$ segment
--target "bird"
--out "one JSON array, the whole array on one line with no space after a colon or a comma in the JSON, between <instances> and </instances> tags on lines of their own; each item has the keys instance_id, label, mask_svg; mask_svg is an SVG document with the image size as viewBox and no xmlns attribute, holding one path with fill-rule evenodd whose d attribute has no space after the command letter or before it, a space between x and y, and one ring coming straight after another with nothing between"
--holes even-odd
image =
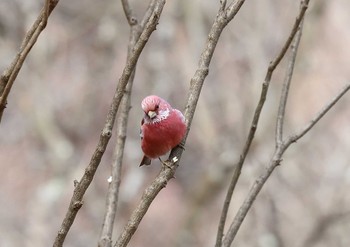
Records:
<instances>
[{"instance_id":1,"label":"bird","mask_svg":"<svg viewBox=\"0 0 350 247\"><path fill-rule=\"evenodd\" d=\"M140 131L141 143L141 148L144 154L143 158L139 166L150 165L152 159L159 158L162 164L165 165L159 157L170 151L171 149L180 144L185 135L187 128L184 115L178 110L173 108L167 101L156 95L152 95L145 97L142 101L141 106L145 116L142 118Z\"/></svg>"}]
</instances>

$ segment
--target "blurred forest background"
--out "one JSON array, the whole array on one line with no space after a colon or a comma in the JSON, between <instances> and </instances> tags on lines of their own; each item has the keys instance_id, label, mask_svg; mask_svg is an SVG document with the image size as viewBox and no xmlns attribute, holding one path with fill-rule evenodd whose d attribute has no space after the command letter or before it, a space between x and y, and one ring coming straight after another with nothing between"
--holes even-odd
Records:
<instances>
[{"instance_id":1,"label":"blurred forest background","mask_svg":"<svg viewBox=\"0 0 350 247\"><path fill-rule=\"evenodd\" d=\"M0 127L0 246L44 247L51 246L67 209L73 190L73 179L80 179L96 145L119 77L126 60L129 28L119 0L95 1L91 0L71 1L61 0L49 19L48 25L29 55L13 87ZM129 245L137 247L160 246L214 246L217 227L233 164L237 161L245 141L269 61L277 54L289 33L299 8L299 0L247 0L236 17L223 32L212 61L177 175L156 198ZM280 247L285 246L350 246L350 94L346 96L300 141L289 148L280 167L273 173L248 214L234 243L238 246ZM150 94L156 94L168 100L174 107L183 110L190 79L193 75L208 32L219 6L219 1L181 0L167 2L156 31L147 44L138 63L134 85L123 166L122 181L114 237L120 232L140 198L143 191L160 170L160 164L157 160L149 167L138 168L142 155L139 137L139 125L143 113L140 107L141 99ZM350 78L349 0L312 0L307 13L287 108L286 133L291 133L305 125L338 91ZM286 65L284 61L272 77L271 86L254 142L235 193L228 220L230 222L256 177L262 172L274 149L274 131L280 91ZM66 240L65 246L97 246L105 209L105 202L115 141L115 133L94 179L84 198L84 203ZM8 66L17 52L25 33L37 17L45 1L29 0L0 0L0 72ZM143 15L148 1L129 1L139 19Z\"/></svg>"}]
</instances>

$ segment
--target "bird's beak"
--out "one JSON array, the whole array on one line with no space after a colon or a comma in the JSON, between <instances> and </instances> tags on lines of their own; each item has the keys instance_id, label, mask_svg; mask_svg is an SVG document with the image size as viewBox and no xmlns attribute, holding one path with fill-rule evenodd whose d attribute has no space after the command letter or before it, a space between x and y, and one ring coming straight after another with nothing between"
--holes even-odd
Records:
<instances>
[{"instance_id":1,"label":"bird's beak","mask_svg":"<svg viewBox=\"0 0 350 247\"><path fill-rule=\"evenodd\" d=\"M156 118L157 113L154 111L149 111L147 114L152 120L155 116Z\"/></svg>"}]
</instances>

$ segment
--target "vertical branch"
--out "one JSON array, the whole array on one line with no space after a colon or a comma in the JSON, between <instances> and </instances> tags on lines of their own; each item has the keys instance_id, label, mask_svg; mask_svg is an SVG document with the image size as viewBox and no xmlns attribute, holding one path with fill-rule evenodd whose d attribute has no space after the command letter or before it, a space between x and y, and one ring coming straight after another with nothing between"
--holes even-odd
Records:
<instances>
[{"instance_id":1,"label":"vertical branch","mask_svg":"<svg viewBox=\"0 0 350 247\"><path fill-rule=\"evenodd\" d=\"M49 16L60 0L45 0L44 6L36 20L32 26L26 34L18 53L11 64L3 73L0 78L0 121L1 123L2 116L7 103L7 99L16 78L24 62L32 47L33 47L42 31L45 29Z\"/></svg>"},{"instance_id":2,"label":"vertical branch","mask_svg":"<svg viewBox=\"0 0 350 247\"><path fill-rule=\"evenodd\" d=\"M282 86L282 90L279 107L277 116L276 131L275 138L276 138L275 142L277 145L281 144L281 143L283 139L283 129L285 114L285 112L287 101L289 90L294 69L294 66L298 49L302 34L302 30L301 28L303 25L303 21L302 21L299 26L298 31L294 40L291 46L291 51L287 71L285 78L285 80Z\"/></svg>"},{"instance_id":3,"label":"vertical branch","mask_svg":"<svg viewBox=\"0 0 350 247\"><path fill-rule=\"evenodd\" d=\"M112 167L112 179L109 183L109 185L106 202L106 210L99 241L98 246L101 247L112 247L112 235L115 217L116 213L119 194L119 189L121 181L121 173L124 150L125 145L127 128L127 124L130 107L130 99L133 81L135 72L133 72L126 87L124 96L123 96L119 110L120 112L116 125L117 133L117 140L114 153L114 157Z\"/></svg>"},{"instance_id":4,"label":"vertical branch","mask_svg":"<svg viewBox=\"0 0 350 247\"><path fill-rule=\"evenodd\" d=\"M255 110L253 118L248 135L247 139L242 152L240 156L239 160L235 166L230 184L225 198L223 207L219 223L217 234L216 243L215 247L220 247L222 244L223 233L227 217L227 215L230 204L234 190L240 176L243 165L246 157L250 149L251 144L254 138L255 134L259 121L262 110L265 102L271 79L273 72L280 62L285 55L297 31L299 26L302 21L304 16L307 9L309 0L301 1L301 8L295 22L289 35L281 50L271 62L267 70L264 81L262 85L262 89L259 101Z\"/></svg>"},{"instance_id":5,"label":"vertical branch","mask_svg":"<svg viewBox=\"0 0 350 247\"><path fill-rule=\"evenodd\" d=\"M98 143L90 161L80 181L76 183L72 198L66 214L54 243L54 247L62 246L66 236L75 219L76 215L83 204L82 200L85 193L92 181L110 139L117 111L124 93L125 88L128 82L130 77L133 72L139 57L150 36L156 28L165 2L165 0L158 0L153 12L143 30L133 49L132 53L128 59L118 83L109 111L107 115L105 124Z\"/></svg>"}]
</instances>

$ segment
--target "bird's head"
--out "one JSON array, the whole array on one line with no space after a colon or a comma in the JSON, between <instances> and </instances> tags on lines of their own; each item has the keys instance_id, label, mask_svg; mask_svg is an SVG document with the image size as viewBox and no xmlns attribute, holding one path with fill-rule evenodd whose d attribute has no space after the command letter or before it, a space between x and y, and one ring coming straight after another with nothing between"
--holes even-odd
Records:
<instances>
[{"instance_id":1,"label":"bird's head","mask_svg":"<svg viewBox=\"0 0 350 247\"><path fill-rule=\"evenodd\" d=\"M145 116L144 118L147 124L148 123L153 123L158 122L168 117L169 114L172 109L169 103L167 102L163 99L157 96L153 95L149 96L148 96L142 101L141 106L144 112L145 112Z\"/></svg>"}]
</instances>

